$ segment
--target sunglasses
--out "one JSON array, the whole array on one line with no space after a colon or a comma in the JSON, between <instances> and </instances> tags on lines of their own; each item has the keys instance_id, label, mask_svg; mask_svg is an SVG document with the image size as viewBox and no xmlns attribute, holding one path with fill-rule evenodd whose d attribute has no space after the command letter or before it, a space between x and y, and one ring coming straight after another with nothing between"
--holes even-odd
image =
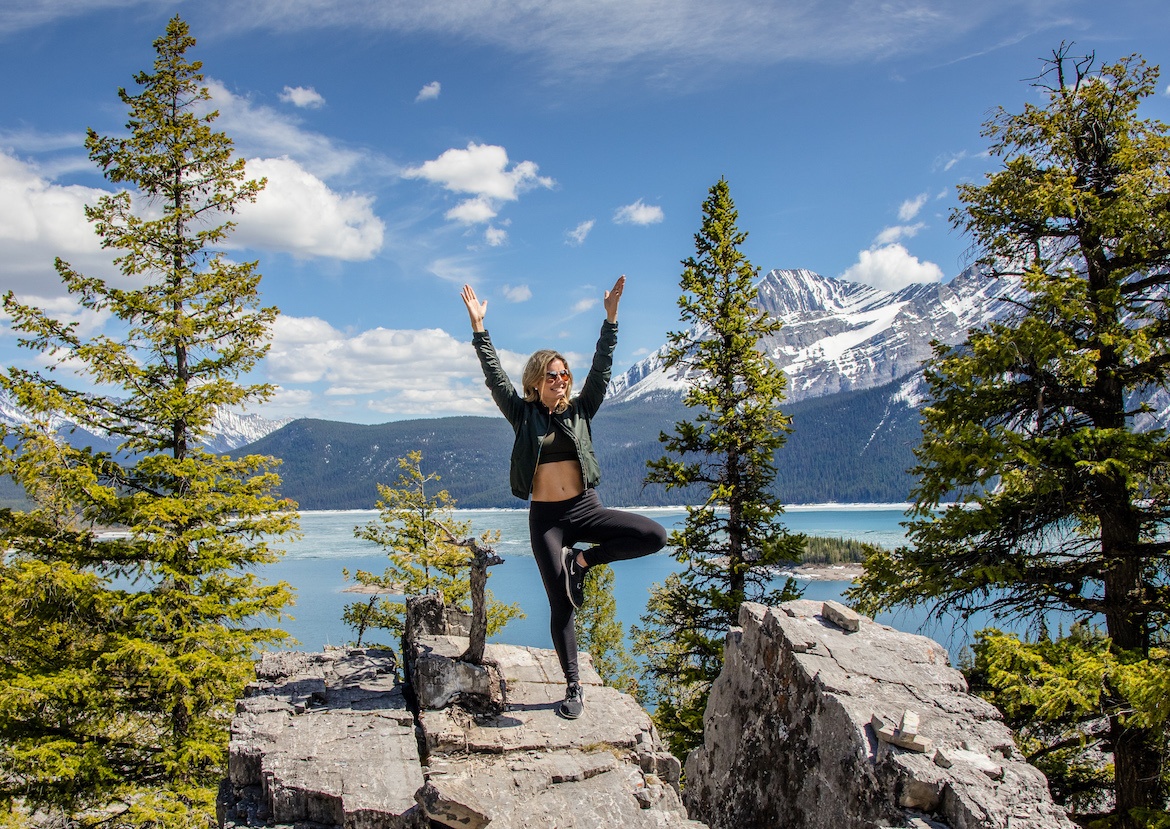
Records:
<instances>
[{"instance_id":1,"label":"sunglasses","mask_svg":"<svg viewBox=\"0 0 1170 829\"><path fill-rule=\"evenodd\" d=\"M567 370L563 370L559 371L549 371L545 373L546 379L549 381L555 381L559 378L571 378L571 373Z\"/></svg>"}]
</instances>

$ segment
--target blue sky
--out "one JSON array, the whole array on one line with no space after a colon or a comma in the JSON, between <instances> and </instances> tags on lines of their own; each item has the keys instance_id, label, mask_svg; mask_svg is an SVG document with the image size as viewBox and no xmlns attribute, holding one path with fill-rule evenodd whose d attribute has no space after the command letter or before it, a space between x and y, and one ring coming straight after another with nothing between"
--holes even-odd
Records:
<instances>
[{"instance_id":1,"label":"blue sky","mask_svg":"<svg viewBox=\"0 0 1170 829\"><path fill-rule=\"evenodd\" d=\"M706 192L722 175L730 182L748 257L759 269L802 268L885 287L951 279L970 261L969 241L949 226L955 186L994 169L980 127L997 105L1014 112L1041 96L1028 82L1063 40L1107 63L1134 52L1170 69L1167 0L723 0L484 0L472 4L426 0L171 0L6 0L0 12L0 69L8 80L0 111L0 286L97 332L109 321L78 311L61 289L51 262L59 255L84 272L115 277L81 211L109 188L82 148L86 128L121 135L126 113L116 94L154 61L153 42L176 12L189 23L223 129L268 190L240 216L230 255L261 260L263 301L281 308L270 354L255 377L280 388L261 413L370 423L416 417L494 413L471 350L460 288L467 281L489 302L486 324L514 377L528 352L554 346L579 363L590 354L602 317L601 292L626 273L615 372L655 350L677 326L679 261L691 254ZM0 318L0 365L31 365ZM1170 122L1170 70L1142 114Z\"/></svg>"}]
</instances>

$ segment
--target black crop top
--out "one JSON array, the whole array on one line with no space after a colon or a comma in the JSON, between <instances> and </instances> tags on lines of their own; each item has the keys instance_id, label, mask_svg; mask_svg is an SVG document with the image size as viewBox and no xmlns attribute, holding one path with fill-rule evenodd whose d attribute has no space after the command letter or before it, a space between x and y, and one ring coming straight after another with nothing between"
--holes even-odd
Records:
<instances>
[{"instance_id":1,"label":"black crop top","mask_svg":"<svg viewBox=\"0 0 1170 829\"><path fill-rule=\"evenodd\" d=\"M576 447L572 439L564 430L553 425L548 432L541 439L541 447L538 458L538 465L553 462L570 460L575 461L579 460Z\"/></svg>"}]
</instances>

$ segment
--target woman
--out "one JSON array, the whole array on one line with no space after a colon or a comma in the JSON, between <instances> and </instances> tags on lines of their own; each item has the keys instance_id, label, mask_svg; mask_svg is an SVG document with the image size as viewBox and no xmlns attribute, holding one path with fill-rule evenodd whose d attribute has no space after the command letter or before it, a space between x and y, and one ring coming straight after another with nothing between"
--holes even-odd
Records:
<instances>
[{"instance_id":1,"label":"woman","mask_svg":"<svg viewBox=\"0 0 1170 829\"><path fill-rule=\"evenodd\" d=\"M583 712L583 692L579 681L577 644L573 621L575 609L581 605L586 571L592 566L649 555L665 546L666 532L661 525L643 516L603 507L594 489L600 480L600 471L591 440L591 420L602 403L610 377L613 351L616 345L618 307L625 282L624 274L604 296L605 317L589 373L579 394L573 395L573 377L565 357L553 350L539 350L530 357L523 373L523 393L518 393L501 366L483 323L488 302L479 302L472 287L465 285L461 293L470 317L474 345L494 401L516 432L511 457L510 483L513 494L529 502L529 525L532 548L550 604L552 641L566 679L567 691L558 711L562 716L573 720ZM573 547L580 541L595 545L579 551Z\"/></svg>"}]
</instances>

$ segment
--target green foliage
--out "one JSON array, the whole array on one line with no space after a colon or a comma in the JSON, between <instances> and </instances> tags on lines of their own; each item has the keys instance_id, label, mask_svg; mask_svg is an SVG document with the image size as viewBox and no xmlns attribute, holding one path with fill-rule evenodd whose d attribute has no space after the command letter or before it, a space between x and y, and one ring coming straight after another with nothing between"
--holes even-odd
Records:
<instances>
[{"instance_id":1,"label":"green foliage","mask_svg":"<svg viewBox=\"0 0 1170 829\"><path fill-rule=\"evenodd\" d=\"M710 685L721 667L723 641L744 600L773 604L799 595L790 580L780 589L771 584L774 566L799 561L805 539L789 535L779 521L783 507L774 493L774 454L784 443L791 425L777 405L784 398L785 376L759 349L760 340L781 326L756 305L755 270L739 248L747 236L736 228L737 214L725 179L713 185L703 206L702 229L695 236L696 255L683 261L679 307L686 330L669 333L664 368L684 373L689 378L684 403L698 412L693 420L676 422L674 433L659 436L669 454L648 464L647 482L665 485L666 490L700 494L682 529L673 532L670 540L683 572L654 587L642 627L634 630L635 650L646 658L646 671L657 706L655 721L679 757L702 740L702 715Z\"/></svg>"},{"instance_id":2,"label":"green foliage","mask_svg":"<svg viewBox=\"0 0 1170 829\"><path fill-rule=\"evenodd\" d=\"M875 545L855 540L820 536L807 536L805 548L800 560L801 564L833 564L860 563L870 556L880 552L881 548Z\"/></svg>"},{"instance_id":3,"label":"green foliage","mask_svg":"<svg viewBox=\"0 0 1170 829\"><path fill-rule=\"evenodd\" d=\"M965 672L972 689L1001 709L1027 759L1047 775L1054 797L1077 814L1094 814L1113 800L1113 767L1108 761L1110 718L1122 724L1164 732L1170 713L1170 675L1165 648L1151 648L1148 655L1130 651L1118 651L1101 631L1077 624L1062 638L1023 642L1016 635L990 629L977 633L973 665Z\"/></svg>"},{"instance_id":4,"label":"green foliage","mask_svg":"<svg viewBox=\"0 0 1170 829\"><path fill-rule=\"evenodd\" d=\"M591 655L594 666L604 683L637 697L640 693L637 677L637 666L625 647L623 627L616 617L616 601L613 594L614 576L612 568L607 565L597 565L587 569L584 590L584 604L575 612L574 623L579 647L583 648Z\"/></svg>"},{"instance_id":5,"label":"green foliage","mask_svg":"<svg viewBox=\"0 0 1170 829\"><path fill-rule=\"evenodd\" d=\"M1049 93L1047 107L1028 105L1020 115L998 112L985 129L1004 165L983 184L959 187L965 208L953 218L986 253L984 261L991 277L1019 279L1027 292L1010 320L974 330L961 348L938 346L928 371L932 399L925 411L909 546L869 556L861 583L848 595L870 613L900 604L928 604L967 615L984 608L1009 616L1040 618L1051 609L1104 620L1108 651L1118 663L1149 665L1140 682L1125 672L1106 672L1102 710L1107 712L1119 825L1134 826L1133 808L1162 808L1166 791L1159 771L1165 756L1165 720L1121 713L1153 709L1140 699L1164 684L1165 661L1154 658L1153 643L1167 631L1170 585L1165 530L1170 520L1170 443L1163 429L1138 430L1134 418L1147 410L1132 401L1166 384L1170 364L1170 321L1165 300L1170 283L1170 143L1165 124L1137 117L1138 103L1157 92L1157 72L1135 56L1092 72L1092 57L1073 61L1062 48L1038 83Z\"/></svg>"},{"instance_id":6,"label":"green foliage","mask_svg":"<svg viewBox=\"0 0 1170 829\"><path fill-rule=\"evenodd\" d=\"M405 596L436 595L446 604L470 610L470 549L459 543L471 534L471 522L454 519L455 502L445 489L429 494L428 485L439 480L438 474L422 472L422 451L414 450L398 461L401 472L395 488L379 483L378 519L355 528L355 536L373 542L386 550L390 563L381 575L358 570L353 576L357 583L374 592L369 600L347 604L343 612L343 621L356 631L356 644L360 645L368 630L388 630L396 643L403 633L406 607L404 603L380 598L383 593ZM488 590L488 635L496 633L511 619L524 616L518 605L508 605L495 601ZM486 532L479 537L482 544L490 545L498 541L499 533Z\"/></svg>"},{"instance_id":7,"label":"green foliage","mask_svg":"<svg viewBox=\"0 0 1170 829\"><path fill-rule=\"evenodd\" d=\"M263 356L275 309L258 307L256 263L233 263L213 249L233 228L227 216L257 195L264 183L245 180L244 161L233 158L230 139L210 127L216 114L199 114L208 96L198 64L184 55L195 42L177 17L155 44L154 70L136 75L139 93L118 92L129 110L127 137L88 135L85 146L110 181L134 187L101 198L85 212L123 275L116 284L80 274L61 259L55 265L67 290L83 308L110 319L113 333L91 336L8 293L3 305L22 346L42 356L50 372L11 367L0 383L30 417L28 424L5 431L0 468L25 490L30 508L0 511L0 608L6 634L0 646L0 799L86 826L210 826L214 821L214 794L225 771L229 720L259 648L283 641L285 633L266 626L292 599L287 584L261 584L254 571L279 557L273 542L296 533L294 506L270 495L279 482L273 457L219 457L197 449L219 409L264 400L271 388L237 382ZM67 445L50 426L58 414L110 440L114 453ZM81 392L55 379L53 368L66 365L93 387ZM101 527L123 528L122 536L101 535Z\"/></svg>"}]
</instances>

